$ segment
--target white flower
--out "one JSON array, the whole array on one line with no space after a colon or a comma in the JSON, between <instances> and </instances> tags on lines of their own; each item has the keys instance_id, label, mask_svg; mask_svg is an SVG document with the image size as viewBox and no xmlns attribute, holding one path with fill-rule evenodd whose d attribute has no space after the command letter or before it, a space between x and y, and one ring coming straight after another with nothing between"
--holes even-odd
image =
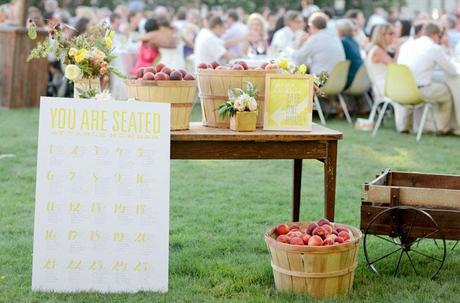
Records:
<instances>
[{"instance_id":1,"label":"white flower","mask_svg":"<svg viewBox=\"0 0 460 303\"><path fill-rule=\"evenodd\" d=\"M110 101L114 99L108 90L106 90L102 92L97 94L96 95L94 99L98 101Z\"/></svg>"},{"instance_id":2,"label":"white flower","mask_svg":"<svg viewBox=\"0 0 460 303\"><path fill-rule=\"evenodd\" d=\"M65 68L65 77L70 80L73 81L77 81L82 79L82 72L80 68L76 65L70 64Z\"/></svg>"},{"instance_id":3,"label":"white flower","mask_svg":"<svg viewBox=\"0 0 460 303\"><path fill-rule=\"evenodd\" d=\"M249 111L256 111L257 109L257 102L254 97L250 97L249 100L248 105Z\"/></svg>"},{"instance_id":4,"label":"white flower","mask_svg":"<svg viewBox=\"0 0 460 303\"><path fill-rule=\"evenodd\" d=\"M238 97L234 102L234 108L238 111L244 111L245 109L245 105L243 101L242 101L240 97Z\"/></svg>"}]
</instances>

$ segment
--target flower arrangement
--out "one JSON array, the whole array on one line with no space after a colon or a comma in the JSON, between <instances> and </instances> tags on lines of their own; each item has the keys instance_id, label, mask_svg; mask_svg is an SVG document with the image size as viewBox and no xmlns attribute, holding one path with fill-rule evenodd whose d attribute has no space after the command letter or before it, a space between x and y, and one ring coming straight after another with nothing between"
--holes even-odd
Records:
<instances>
[{"instance_id":1,"label":"flower arrangement","mask_svg":"<svg viewBox=\"0 0 460 303\"><path fill-rule=\"evenodd\" d=\"M84 79L99 79L111 72L118 77L125 78L123 74L109 64L117 57L112 54L113 49L112 40L113 32L104 25L92 27L87 34L83 34L70 39L66 39L63 33L63 28L75 29L65 24L58 24L49 30L49 39L39 42L36 48L31 51L28 57L28 61L38 58L47 58L49 54L53 54L55 58L65 65L65 77L70 81L75 82ZM89 81L90 88L86 91L79 89L80 97L86 98L93 97L98 93L96 89L91 87L91 81ZM33 20L29 20L29 28L28 33L30 38L34 40L37 36L36 31L36 26Z\"/></svg>"},{"instance_id":2,"label":"flower arrangement","mask_svg":"<svg viewBox=\"0 0 460 303\"><path fill-rule=\"evenodd\" d=\"M304 64L299 65L301 66L296 66L296 65L288 61L287 59L282 58L278 60L278 67L284 71L284 73L291 74L308 74L308 67ZM329 77L327 73L326 72L322 72L316 75L312 75L314 79L314 84L315 94L319 96L323 95L322 94L320 88L324 86L326 83Z\"/></svg>"},{"instance_id":3,"label":"flower arrangement","mask_svg":"<svg viewBox=\"0 0 460 303\"><path fill-rule=\"evenodd\" d=\"M218 111L219 115L223 118L227 116L230 117L234 116L236 112L257 112L257 102L255 98L258 92L256 86L252 83L246 80L246 88L244 89L237 88L229 89L228 94L229 100L219 106Z\"/></svg>"}]
</instances>

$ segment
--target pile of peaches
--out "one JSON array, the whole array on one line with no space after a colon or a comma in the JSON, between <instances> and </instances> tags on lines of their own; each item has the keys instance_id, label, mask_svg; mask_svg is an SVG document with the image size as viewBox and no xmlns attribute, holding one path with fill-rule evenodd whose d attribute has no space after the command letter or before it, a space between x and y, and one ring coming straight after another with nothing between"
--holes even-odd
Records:
<instances>
[{"instance_id":1,"label":"pile of peaches","mask_svg":"<svg viewBox=\"0 0 460 303\"><path fill-rule=\"evenodd\" d=\"M175 80L179 81L184 80L195 80L195 77L193 75L182 69L176 70L170 68L159 62L155 67L142 67L137 70L136 75L136 79L149 80L155 80L159 81L164 80Z\"/></svg>"},{"instance_id":2,"label":"pile of peaches","mask_svg":"<svg viewBox=\"0 0 460 303\"><path fill-rule=\"evenodd\" d=\"M249 68L248 64L245 61L242 60L234 62L232 64L222 65L215 61L209 64L205 63L201 63L197 65L197 69L201 69L224 70L238 70L242 71L247 70L259 71L268 70L278 70L279 66L275 63L264 63L259 66L255 68Z\"/></svg>"},{"instance_id":3,"label":"pile of peaches","mask_svg":"<svg viewBox=\"0 0 460 303\"><path fill-rule=\"evenodd\" d=\"M352 234L349 229L342 226L337 226L326 219L322 219L317 222L309 224L307 228L303 228L299 225L295 223L290 225L282 224L277 225L275 229L276 236L276 240L283 243L294 245L322 246L326 246L342 244L350 241Z\"/></svg>"}]
</instances>

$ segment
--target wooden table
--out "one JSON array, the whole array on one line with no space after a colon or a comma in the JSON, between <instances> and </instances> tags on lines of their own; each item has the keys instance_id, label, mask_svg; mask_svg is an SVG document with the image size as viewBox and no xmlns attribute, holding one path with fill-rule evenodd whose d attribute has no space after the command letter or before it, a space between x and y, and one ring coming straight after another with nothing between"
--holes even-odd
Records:
<instances>
[{"instance_id":1,"label":"wooden table","mask_svg":"<svg viewBox=\"0 0 460 303\"><path fill-rule=\"evenodd\" d=\"M293 190L292 221L299 221L301 191L302 159L315 159L324 163L324 186L325 198L324 211L327 219L334 221L337 154L337 141L343 137L340 132L315 124L311 132L287 132L258 130L254 132L235 132L228 129L221 129L204 127L200 122L194 122L190 124L190 129L185 131L171 131L171 159L293 159Z\"/></svg>"}]
</instances>

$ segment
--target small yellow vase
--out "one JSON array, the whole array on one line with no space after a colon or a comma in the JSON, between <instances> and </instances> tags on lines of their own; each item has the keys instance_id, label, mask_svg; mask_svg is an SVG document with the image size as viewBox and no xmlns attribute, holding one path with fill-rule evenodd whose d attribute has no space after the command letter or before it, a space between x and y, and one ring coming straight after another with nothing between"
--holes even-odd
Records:
<instances>
[{"instance_id":1,"label":"small yellow vase","mask_svg":"<svg viewBox=\"0 0 460 303\"><path fill-rule=\"evenodd\" d=\"M257 112L258 111L250 112L249 111L239 112L237 111L230 119L230 129L236 131L242 132L246 132L255 131L256 130Z\"/></svg>"}]
</instances>

